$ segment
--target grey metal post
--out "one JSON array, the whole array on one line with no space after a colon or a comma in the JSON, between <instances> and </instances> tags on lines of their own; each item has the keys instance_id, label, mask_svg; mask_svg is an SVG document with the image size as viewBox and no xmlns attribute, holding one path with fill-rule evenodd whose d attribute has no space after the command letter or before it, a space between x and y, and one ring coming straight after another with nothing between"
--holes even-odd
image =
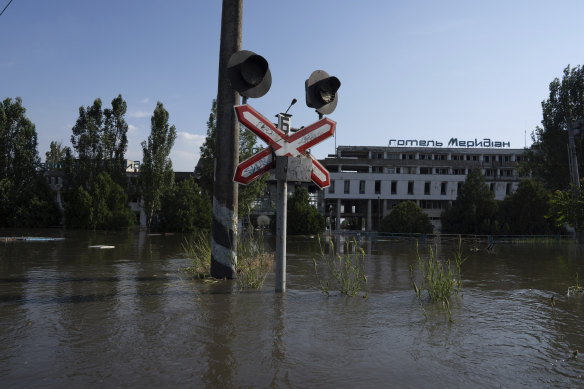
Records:
<instances>
[{"instance_id":1,"label":"grey metal post","mask_svg":"<svg viewBox=\"0 0 584 389\"><path fill-rule=\"evenodd\" d=\"M276 270L275 274L276 278L275 283L275 292L284 292L286 288L286 257L287 219L287 183L286 179L278 178L277 183L277 225L276 234L277 238L276 247ZM281 158L280 161L284 161Z\"/></svg>"},{"instance_id":2,"label":"grey metal post","mask_svg":"<svg viewBox=\"0 0 584 389\"><path fill-rule=\"evenodd\" d=\"M242 13L243 7L242 0L223 0L221 26L217 104L216 150L213 196L213 211L211 257L211 277L234 279L237 248L237 230L238 184L234 182L233 178L239 157L239 126L234 113L233 106L239 104L239 94L232 88L228 79L227 67L230 56L241 49L242 21Z\"/></svg>"},{"instance_id":3,"label":"grey metal post","mask_svg":"<svg viewBox=\"0 0 584 389\"><path fill-rule=\"evenodd\" d=\"M276 231L276 257L275 286L275 292L284 292L286 288L286 251L287 229L287 157L276 157L276 164L277 190L277 208ZM288 135L290 130L291 116L286 114L278 114L278 128L283 131Z\"/></svg>"}]
</instances>

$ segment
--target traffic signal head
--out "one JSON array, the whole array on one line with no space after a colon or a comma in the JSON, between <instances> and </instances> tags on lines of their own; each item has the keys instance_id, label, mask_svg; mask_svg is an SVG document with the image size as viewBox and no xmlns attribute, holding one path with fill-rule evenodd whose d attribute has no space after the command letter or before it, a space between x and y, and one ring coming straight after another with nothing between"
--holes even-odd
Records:
<instances>
[{"instance_id":1,"label":"traffic signal head","mask_svg":"<svg viewBox=\"0 0 584 389\"><path fill-rule=\"evenodd\" d=\"M338 96L337 91L341 84L337 77L329 76L324 70L316 70L310 75L309 79L305 81L306 99L306 103L308 107L314 108L321 114L330 114L335 110L338 100Z\"/></svg>"},{"instance_id":2,"label":"traffic signal head","mask_svg":"<svg viewBox=\"0 0 584 389\"><path fill-rule=\"evenodd\" d=\"M250 51L242 50L235 53L229 58L227 72L232 87L244 97L257 98L266 94L270 88L272 80L271 75L267 61L261 56Z\"/></svg>"}]
</instances>

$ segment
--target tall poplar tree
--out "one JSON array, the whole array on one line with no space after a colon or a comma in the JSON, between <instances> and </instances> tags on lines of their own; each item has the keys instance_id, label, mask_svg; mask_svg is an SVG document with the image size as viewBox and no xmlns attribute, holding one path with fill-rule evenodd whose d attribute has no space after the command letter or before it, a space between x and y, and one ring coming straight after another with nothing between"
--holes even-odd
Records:
<instances>
[{"instance_id":1,"label":"tall poplar tree","mask_svg":"<svg viewBox=\"0 0 584 389\"><path fill-rule=\"evenodd\" d=\"M74 185L82 185L87 189L91 189L95 178L101 172L107 172L116 183L122 185L125 173L125 153L127 149L127 134L128 126L124 117L128 106L120 94L111 101L112 108L103 109L101 99L97 98L91 106L79 108L79 116L72 130L71 142L77 155L77 165L75 169L76 175Z\"/></svg>"},{"instance_id":2,"label":"tall poplar tree","mask_svg":"<svg viewBox=\"0 0 584 389\"><path fill-rule=\"evenodd\" d=\"M151 133L147 140L141 143L143 151L143 160L140 170L140 176L144 205L147 217L147 223L149 227L155 214L161 209L161 200L163 195L172 189L174 182L174 172L172 166L172 162L169 156L176 138L176 130L174 125L170 126L168 122L169 114L166 110L161 102L158 102L151 119Z\"/></svg>"}]
</instances>

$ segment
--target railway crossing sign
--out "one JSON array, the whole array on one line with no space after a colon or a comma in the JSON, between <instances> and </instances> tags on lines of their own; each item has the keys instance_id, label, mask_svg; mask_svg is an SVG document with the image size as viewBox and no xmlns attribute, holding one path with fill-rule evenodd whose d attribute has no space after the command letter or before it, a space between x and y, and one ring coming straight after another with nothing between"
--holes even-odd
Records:
<instances>
[{"instance_id":1,"label":"railway crossing sign","mask_svg":"<svg viewBox=\"0 0 584 389\"><path fill-rule=\"evenodd\" d=\"M328 118L324 118L290 135L278 128L266 118L249 105L238 105L234 107L238 121L268 144L266 148L239 164L235 172L234 181L246 185L272 169L275 164L275 156L289 156L293 157L306 156L310 157L312 162L311 171L311 180L322 189L330 185L330 179L329 172L311 155L307 153L308 149L334 134L336 123Z\"/></svg>"}]
</instances>

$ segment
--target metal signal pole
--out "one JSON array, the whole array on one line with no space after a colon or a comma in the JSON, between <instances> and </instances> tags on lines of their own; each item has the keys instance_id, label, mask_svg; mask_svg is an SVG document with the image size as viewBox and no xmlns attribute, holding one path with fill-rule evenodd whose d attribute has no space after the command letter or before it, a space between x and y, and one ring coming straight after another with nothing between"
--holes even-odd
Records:
<instances>
[{"instance_id":1,"label":"metal signal pole","mask_svg":"<svg viewBox=\"0 0 584 389\"><path fill-rule=\"evenodd\" d=\"M220 44L217 107L216 150L213 195L213 209L211 259L211 276L217 278L235 278L235 266L237 259L237 232L238 184L232 181L239 157L239 126L234 112L233 107L239 104L239 94L232 87L228 79L227 67L230 56L241 49L242 27L242 15L243 7L242 0L223 0L222 11Z\"/></svg>"}]
</instances>

